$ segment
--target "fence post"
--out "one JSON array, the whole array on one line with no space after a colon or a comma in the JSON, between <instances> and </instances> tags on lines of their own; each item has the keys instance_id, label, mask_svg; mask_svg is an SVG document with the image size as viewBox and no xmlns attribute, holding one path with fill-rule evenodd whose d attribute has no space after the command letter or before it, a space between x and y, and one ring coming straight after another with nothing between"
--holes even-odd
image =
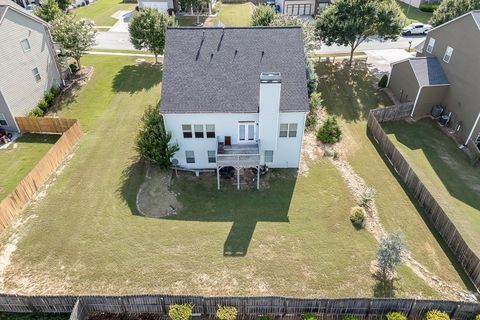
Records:
<instances>
[{"instance_id":1,"label":"fence post","mask_svg":"<svg viewBox=\"0 0 480 320\"><path fill-rule=\"evenodd\" d=\"M409 318L410 320L410 316L413 309L416 304L416 299L414 299L406 316L408 320Z\"/></svg>"}]
</instances>

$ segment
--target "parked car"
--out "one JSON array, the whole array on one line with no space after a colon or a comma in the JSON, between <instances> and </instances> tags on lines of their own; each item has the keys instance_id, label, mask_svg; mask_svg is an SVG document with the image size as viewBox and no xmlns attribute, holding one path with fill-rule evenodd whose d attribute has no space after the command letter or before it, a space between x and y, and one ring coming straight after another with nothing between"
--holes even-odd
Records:
<instances>
[{"instance_id":1,"label":"parked car","mask_svg":"<svg viewBox=\"0 0 480 320\"><path fill-rule=\"evenodd\" d=\"M433 28L431 25L427 24L417 23L413 23L403 28L401 34L404 35L412 35L425 34L425 33Z\"/></svg>"},{"instance_id":2,"label":"parked car","mask_svg":"<svg viewBox=\"0 0 480 320\"><path fill-rule=\"evenodd\" d=\"M35 9L36 5L32 3L33 4L29 4L24 8L29 12L33 12Z\"/></svg>"}]
</instances>

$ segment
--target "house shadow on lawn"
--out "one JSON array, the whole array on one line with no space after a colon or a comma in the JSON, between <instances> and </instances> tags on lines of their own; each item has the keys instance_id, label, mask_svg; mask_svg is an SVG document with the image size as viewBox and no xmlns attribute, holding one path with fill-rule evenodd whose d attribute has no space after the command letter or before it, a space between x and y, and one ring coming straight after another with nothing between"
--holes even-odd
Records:
<instances>
[{"instance_id":1,"label":"house shadow on lawn","mask_svg":"<svg viewBox=\"0 0 480 320\"><path fill-rule=\"evenodd\" d=\"M177 195L177 199L183 207L178 213L163 219L208 222L234 222L224 244L223 255L229 257L241 257L246 255L257 224L257 222L289 222L288 213L296 182L297 176L296 170L280 169L278 170L271 170L261 178L267 186L260 190L255 189L238 191L235 186L223 182L222 189L218 192L216 184L216 178L214 174L203 174L197 177L185 173L174 179L172 187Z\"/></svg>"},{"instance_id":2,"label":"house shadow on lawn","mask_svg":"<svg viewBox=\"0 0 480 320\"><path fill-rule=\"evenodd\" d=\"M132 94L145 90L148 90L154 87L160 83L162 79L161 64L153 65L152 63L142 62L142 63L131 65L125 65L115 76L112 83L113 92L126 92Z\"/></svg>"}]
</instances>

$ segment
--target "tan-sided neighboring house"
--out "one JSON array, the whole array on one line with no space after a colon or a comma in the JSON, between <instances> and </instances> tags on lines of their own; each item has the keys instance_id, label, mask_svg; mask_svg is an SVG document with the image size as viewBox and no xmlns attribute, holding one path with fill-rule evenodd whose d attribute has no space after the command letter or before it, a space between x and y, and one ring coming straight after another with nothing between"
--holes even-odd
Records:
<instances>
[{"instance_id":1,"label":"tan-sided neighboring house","mask_svg":"<svg viewBox=\"0 0 480 320\"><path fill-rule=\"evenodd\" d=\"M0 0L0 124L0 128L9 131L17 132L19 130L14 118L18 116L24 116L30 112L49 89L53 86L57 87L63 84L52 40L49 32L47 23L26 11L11 0Z\"/></svg>"},{"instance_id":2,"label":"tan-sided neighboring house","mask_svg":"<svg viewBox=\"0 0 480 320\"><path fill-rule=\"evenodd\" d=\"M412 115L415 118L430 114L434 105L441 105L445 108L445 112L452 115L451 126L456 132L461 141L466 144L470 141L476 142L480 141L480 87L478 79L480 74L480 11L472 11L429 31L423 47L418 50L417 57L401 61L392 65L388 86L397 97L403 102L410 101L414 103Z\"/></svg>"}]
</instances>

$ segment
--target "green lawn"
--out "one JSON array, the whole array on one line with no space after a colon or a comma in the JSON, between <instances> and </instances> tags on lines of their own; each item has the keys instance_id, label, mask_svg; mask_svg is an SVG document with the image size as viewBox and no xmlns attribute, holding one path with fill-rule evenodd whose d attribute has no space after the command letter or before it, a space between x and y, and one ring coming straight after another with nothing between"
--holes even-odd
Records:
<instances>
[{"instance_id":1,"label":"green lawn","mask_svg":"<svg viewBox=\"0 0 480 320\"><path fill-rule=\"evenodd\" d=\"M249 26L250 24L251 15L253 11L254 5L249 2L239 4L222 4L218 15L217 20L226 26L230 27L234 27Z\"/></svg>"},{"instance_id":2,"label":"green lawn","mask_svg":"<svg viewBox=\"0 0 480 320\"><path fill-rule=\"evenodd\" d=\"M135 3L123 3L122 0L98 0L93 3L87 6L77 8L73 11L78 17L91 19L99 26L112 26L118 21L110 16L120 10L133 10L137 4Z\"/></svg>"},{"instance_id":3,"label":"green lawn","mask_svg":"<svg viewBox=\"0 0 480 320\"><path fill-rule=\"evenodd\" d=\"M113 294L157 292L162 293L220 295L275 295L332 297L373 296L379 294L370 270L378 244L368 232L355 230L349 220L349 211L355 202L336 168L327 160L321 158L311 163L308 176L297 176L295 172L287 170L271 170L266 178L269 187L259 191L238 191L224 183L223 191L217 192L214 175L184 176L173 181L173 188L182 207L177 215L164 219L148 218L138 215L135 206L137 192L144 179L144 166L138 162L134 148L134 139L145 105L157 104L160 92L161 73L159 68L148 65L136 65L131 57L86 56L82 64L95 66L95 72L89 84L60 112L60 116L79 118L85 133L74 156L48 190L46 197L29 207L23 215L36 217L17 229L10 227L2 235L3 243L14 231L21 237L5 271L3 287L5 292L55 294ZM379 183L388 183L387 190L379 186L379 194L395 191L403 206L388 211L393 229L403 227L419 231L417 235L406 234L410 248L423 255L422 262L432 259L441 266L436 271L449 281L462 285L459 276L375 150L364 135L365 126L361 120L358 141L367 151L374 164L381 167ZM434 291L407 267L401 266L395 292L397 296L441 298L443 293ZM426 242L432 252L422 251L414 241ZM361 100L373 94L365 87ZM397 217L399 210L405 210L405 216ZM351 97L347 100L350 104L358 98Z\"/></svg>"},{"instance_id":4,"label":"green lawn","mask_svg":"<svg viewBox=\"0 0 480 320\"><path fill-rule=\"evenodd\" d=\"M422 181L445 210L471 248L480 256L480 244L479 240L480 228L480 169L472 167L467 156L457 147L456 143L447 136L440 130L435 122L428 120L424 120L411 124L400 122L389 123L385 125L385 129L394 143L398 146Z\"/></svg>"},{"instance_id":5,"label":"green lawn","mask_svg":"<svg viewBox=\"0 0 480 320\"><path fill-rule=\"evenodd\" d=\"M407 19L406 24L405 22L406 25L410 24L414 22L428 23L432 15L432 13L426 12L424 12L413 6L412 7L411 5L409 9L409 4L397 0L397 2L400 6Z\"/></svg>"},{"instance_id":6,"label":"green lawn","mask_svg":"<svg viewBox=\"0 0 480 320\"><path fill-rule=\"evenodd\" d=\"M3 200L9 193L13 191L18 184L32 169L58 139L59 135L25 134L24 134L6 149L0 149L0 161L2 164L2 169L0 172L0 200Z\"/></svg>"}]
</instances>

